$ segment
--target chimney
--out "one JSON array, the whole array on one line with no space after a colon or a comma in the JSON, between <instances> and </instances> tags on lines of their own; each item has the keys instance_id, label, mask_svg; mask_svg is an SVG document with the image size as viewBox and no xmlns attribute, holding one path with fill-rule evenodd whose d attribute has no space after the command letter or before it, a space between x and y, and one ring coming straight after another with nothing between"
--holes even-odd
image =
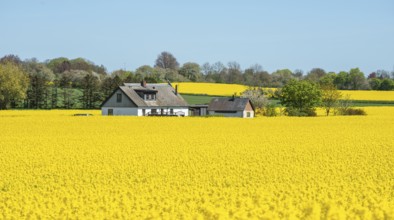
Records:
<instances>
[{"instance_id":1,"label":"chimney","mask_svg":"<svg viewBox=\"0 0 394 220\"><path fill-rule=\"evenodd\" d=\"M233 94L231 101L235 101L235 94Z\"/></svg>"},{"instance_id":2,"label":"chimney","mask_svg":"<svg viewBox=\"0 0 394 220\"><path fill-rule=\"evenodd\" d=\"M146 87L146 81L144 80L141 81L141 86L144 87Z\"/></svg>"},{"instance_id":3,"label":"chimney","mask_svg":"<svg viewBox=\"0 0 394 220\"><path fill-rule=\"evenodd\" d=\"M179 94L178 93L178 85L175 85L175 95Z\"/></svg>"}]
</instances>

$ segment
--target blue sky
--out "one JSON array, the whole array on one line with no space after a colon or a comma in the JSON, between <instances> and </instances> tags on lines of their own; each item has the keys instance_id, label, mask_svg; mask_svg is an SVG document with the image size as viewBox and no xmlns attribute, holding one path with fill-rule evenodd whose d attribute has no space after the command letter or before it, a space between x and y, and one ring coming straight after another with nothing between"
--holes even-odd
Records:
<instances>
[{"instance_id":1,"label":"blue sky","mask_svg":"<svg viewBox=\"0 0 394 220\"><path fill-rule=\"evenodd\" d=\"M333 0L327 1L305 0L246 0L242 1L228 0L171 1L147 0L143 1L97 0L0 0L1 33L0 38L0 57L9 54L15 54L23 59L35 57L41 61L58 57L78 58L82 57L107 67L109 71L122 68L133 70L143 65L153 65L157 55L163 51L167 51L173 54L181 64L187 62L206 63L237 61L245 69L255 64L260 64L266 70L270 72L283 68L300 69L306 72L315 67L336 72L358 67L367 74L378 69L393 70L394 66L394 0Z\"/></svg>"}]
</instances>

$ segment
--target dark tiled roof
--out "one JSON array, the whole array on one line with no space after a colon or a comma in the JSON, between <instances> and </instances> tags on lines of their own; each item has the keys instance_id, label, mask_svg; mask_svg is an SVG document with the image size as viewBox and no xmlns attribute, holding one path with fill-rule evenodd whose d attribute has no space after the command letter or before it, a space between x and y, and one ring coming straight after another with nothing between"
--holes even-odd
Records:
<instances>
[{"instance_id":1,"label":"dark tiled roof","mask_svg":"<svg viewBox=\"0 0 394 220\"><path fill-rule=\"evenodd\" d=\"M120 86L120 88L137 106L142 107L151 107L155 106L160 107L187 107L188 105L186 101L184 100L180 94L175 95L175 90L170 85L166 84L149 84L143 87L139 84L129 83L125 83L125 86ZM149 91L157 91L156 96L156 100L148 100L150 101L144 100L138 95L135 90L142 91L140 90Z\"/></svg>"},{"instance_id":2,"label":"dark tiled roof","mask_svg":"<svg viewBox=\"0 0 394 220\"><path fill-rule=\"evenodd\" d=\"M247 103L248 105L249 99L247 98L213 98L210 103L208 107L208 111L243 111L246 107Z\"/></svg>"},{"instance_id":3,"label":"dark tiled roof","mask_svg":"<svg viewBox=\"0 0 394 220\"><path fill-rule=\"evenodd\" d=\"M130 87L123 86L118 87L128 96L128 98L138 106L146 106L144 101L134 90L129 88Z\"/></svg>"}]
</instances>

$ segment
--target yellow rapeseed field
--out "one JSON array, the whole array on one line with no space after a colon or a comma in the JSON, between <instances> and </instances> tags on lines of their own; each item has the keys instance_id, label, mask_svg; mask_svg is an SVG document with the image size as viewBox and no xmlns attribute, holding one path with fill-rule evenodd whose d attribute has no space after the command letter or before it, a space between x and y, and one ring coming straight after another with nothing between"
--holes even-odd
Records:
<instances>
[{"instance_id":1,"label":"yellow rapeseed field","mask_svg":"<svg viewBox=\"0 0 394 220\"><path fill-rule=\"evenodd\" d=\"M374 101L372 100L387 101L394 101L394 91L357 91L343 90L341 91L343 95L349 95L351 100L367 100Z\"/></svg>"},{"instance_id":2,"label":"yellow rapeseed field","mask_svg":"<svg viewBox=\"0 0 394 220\"><path fill-rule=\"evenodd\" d=\"M198 83L186 82L182 82L180 83L172 83L173 86L178 85L179 92L181 93L200 94L213 95L224 96L239 95L248 88L248 86L236 84L231 84L209 83Z\"/></svg>"},{"instance_id":3,"label":"yellow rapeseed field","mask_svg":"<svg viewBox=\"0 0 394 220\"><path fill-rule=\"evenodd\" d=\"M130 117L120 116L116 117L100 116L100 111L86 111L95 115L90 117L76 117L71 115L85 111L0 111L0 219L164 219L394 219L394 107L366 107L368 116L323 116L308 118L284 117L244 119L236 118L200 118L194 117L176 118Z\"/></svg>"},{"instance_id":4,"label":"yellow rapeseed field","mask_svg":"<svg viewBox=\"0 0 394 220\"><path fill-rule=\"evenodd\" d=\"M248 88L247 86L235 84L229 84L207 83L196 83L184 82L182 83L173 83L174 86L178 84L180 93L201 94L213 95L224 96L230 96L234 94L239 95ZM373 101L371 100L388 101L394 101L394 91L354 91L342 90L342 95L350 95L350 99L355 100L368 100ZM270 89L275 90L275 87Z\"/></svg>"}]
</instances>

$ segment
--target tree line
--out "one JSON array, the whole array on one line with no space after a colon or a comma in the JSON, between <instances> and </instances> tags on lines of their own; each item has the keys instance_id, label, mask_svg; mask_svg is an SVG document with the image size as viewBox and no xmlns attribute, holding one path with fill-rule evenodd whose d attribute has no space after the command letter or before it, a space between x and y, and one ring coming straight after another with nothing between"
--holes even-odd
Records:
<instances>
[{"instance_id":1,"label":"tree line","mask_svg":"<svg viewBox=\"0 0 394 220\"><path fill-rule=\"evenodd\" d=\"M337 89L354 90L366 89L383 90L394 90L394 71L379 70L368 75L368 78L358 67L347 71L342 71L338 73L328 72L320 68L314 68L305 74L302 70L281 69L270 73L264 70L261 65L257 64L243 70L237 62L229 62L226 66L222 62L198 64L191 61L180 65L175 57L170 52L162 52L157 57L153 66L143 65L132 71L119 69L109 73L103 65L98 65L84 58L69 59L62 57L48 60L41 62L34 58L22 60L16 55L6 55L0 59L0 109L10 108L43 109L63 108L67 109L76 108L82 108L89 109L98 108L103 100L111 94L117 87L125 82L139 82L144 79L149 83L157 83L170 81L175 82L205 82L239 84L260 87L272 87L281 88L292 80L300 80L304 79L317 83L324 83L331 82Z\"/></svg>"}]
</instances>

